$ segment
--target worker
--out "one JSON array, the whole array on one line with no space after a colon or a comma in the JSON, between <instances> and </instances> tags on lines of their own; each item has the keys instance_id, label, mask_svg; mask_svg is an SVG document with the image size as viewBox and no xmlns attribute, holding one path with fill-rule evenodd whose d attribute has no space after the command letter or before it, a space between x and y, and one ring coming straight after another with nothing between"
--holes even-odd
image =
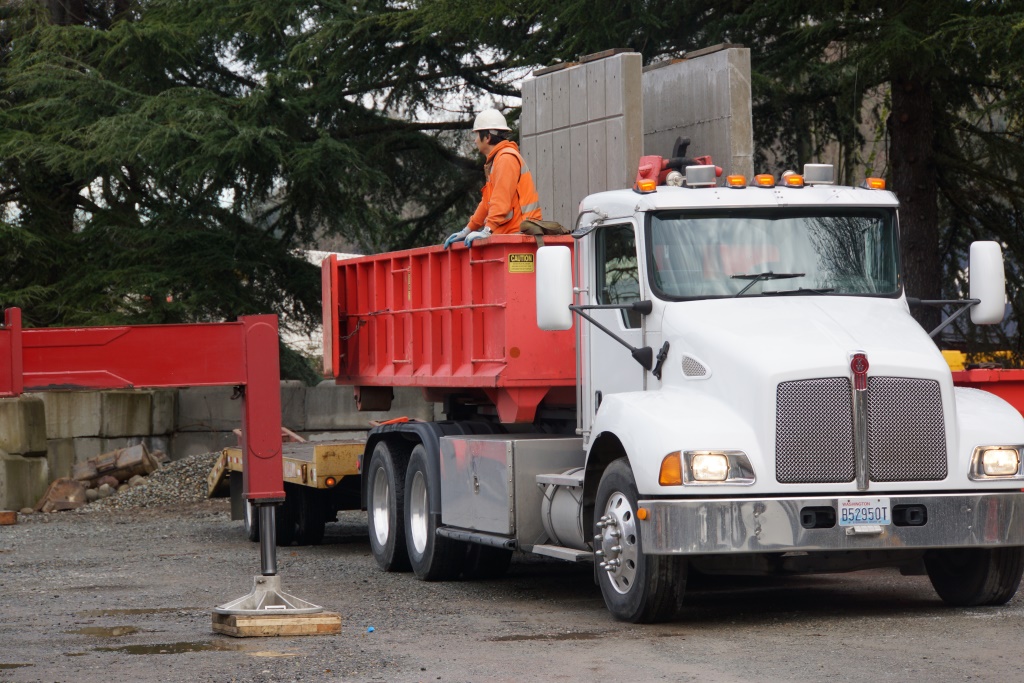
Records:
<instances>
[{"instance_id":1,"label":"worker","mask_svg":"<svg viewBox=\"0 0 1024 683\"><path fill-rule=\"evenodd\" d=\"M537 192L530 173L516 143L506 139L510 130L503 115L495 109L483 110L476 118L473 127L475 144L478 150L486 159L484 170L486 182L482 190L482 198L476 210L465 228L449 236L444 243L444 249L460 239L469 248L475 240L488 237L492 234L506 234L519 232L523 219L542 220L542 215Z\"/></svg>"}]
</instances>

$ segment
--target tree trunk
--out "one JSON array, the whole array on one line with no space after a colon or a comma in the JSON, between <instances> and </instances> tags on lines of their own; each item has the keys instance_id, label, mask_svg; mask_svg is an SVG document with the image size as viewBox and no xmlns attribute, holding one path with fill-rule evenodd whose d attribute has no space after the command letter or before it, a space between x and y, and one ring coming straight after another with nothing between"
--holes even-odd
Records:
<instances>
[{"instance_id":1,"label":"tree trunk","mask_svg":"<svg viewBox=\"0 0 1024 683\"><path fill-rule=\"evenodd\" d=\"M939 253L937 188L934 151L935 118L931 89L925 77L899 76L891 79L892 107L889 122L890 143L889 156L892 174L892 188L901 203L899 211L902 252L902 271L904 287L908 296L929 299L940 299L942 270ZM939 310L917 306L912 312L925 328L930 330L937 326L941 318Z\"/></svg>"}]
</instances>

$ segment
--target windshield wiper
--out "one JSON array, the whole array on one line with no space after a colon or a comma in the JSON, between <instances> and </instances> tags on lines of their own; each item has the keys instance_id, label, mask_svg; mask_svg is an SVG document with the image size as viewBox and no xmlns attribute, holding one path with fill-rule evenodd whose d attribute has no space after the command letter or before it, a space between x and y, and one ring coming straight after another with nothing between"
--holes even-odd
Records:
<instances>
[{"instance_id":1,"label":"windshield wiper","mask_svg":"<svg viewBox=\"0 0 1024 683\"><path fill-rule=\"evenodd\" d=\"M790 290L764 291L761 295L781 296L805 294L815 294L824 295L835 291L834 288L823 288L819 289L811 288L800 288Z\"/></svg>"},{"instance_id":2,"label":"windshield wiper","mask_svg":"<svg viewBox=\"0 0 1024 683\"><path fill-rule=\"evenodd\" d=\"M805 273L776 273L770 271L754 274L735 274L730 277L734 279L747 279L752 280L733 297L739 297L751 288L755 284L762 281L781 279L787 279L805 276Z\"/></svg>"}]
</instances>

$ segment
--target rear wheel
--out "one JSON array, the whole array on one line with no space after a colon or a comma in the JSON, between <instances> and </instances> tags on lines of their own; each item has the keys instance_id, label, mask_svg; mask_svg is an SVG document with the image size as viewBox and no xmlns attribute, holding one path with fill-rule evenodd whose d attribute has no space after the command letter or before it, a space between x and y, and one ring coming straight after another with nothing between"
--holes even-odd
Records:
<instances>
[{"instance_id":1,"label":"rear wheel","mask_svg":"<svg viewBox=\"0 0 1024 683\"><path fill-rule=\"evenodd\" d=\"M944 602L952 606L992 606L1004 604L1012 598L1017 591L1024 569L1024 547L1005 547L986 549L957 549L928 551L924 558L926 570L933 587Z\"/></svg>"},{"instance_id":2,"label":"rear wheel","mask_svg":"<svg viewBox=\"0 0 1024 683\"><path fill-rule=\"evenodd\" d=\"M684 558L677 556L644 554L636 516L638 493L633 475L626 459L622 457L611 464L604 473L599 484L596 501L595 542L598 564L597 577L607 608L618 619L635 623L651 623L671 620L678 616L682 608L688 566Z\"/></svg>"},{"instance_id":3,"label":"rear wheel","mask_svg":"<svg viewBox=\"0 0 1024 683\"><path fill-rule=\"evenodd\" d=\"M419 579L428 581L447 580L457 578L462 568L467 549L465 544L436 534L441 515L431 513L429 504L431 492L441 484L431 477L425 448L418 444L412 451L405 480L405 529L409 559L414 573Z\"/></svg>"},{"instance_id":4,"label":"rear wheel","mask_svg":"<svg viewBox=\"0 0 1024 683\"><path fill-rule=\"evenodd\" d=\"M404 521L404 504L405 478L408 456L400 444L381 441L375 446L366 472L368 525L372 554L383 571L405 571L409 569L409 560L406 548Z\"/></svg>"}]
</instances>

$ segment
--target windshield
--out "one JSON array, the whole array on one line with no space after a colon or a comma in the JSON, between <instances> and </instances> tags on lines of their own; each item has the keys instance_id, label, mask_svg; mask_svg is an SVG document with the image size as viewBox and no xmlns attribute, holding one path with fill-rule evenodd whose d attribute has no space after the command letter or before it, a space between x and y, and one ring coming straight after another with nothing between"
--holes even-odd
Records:
<instances>
[{"instance_id":1,"label":"windshield","mask_svg":"<svg viewBox=\"0 0 1024 683\"><path fill-rule=\"evenodd\" d=\"M728 296L829 295L897 295L899 290L897 244L894 210L886 209L836 209L824 214L820 206L814 210L737 210L714 212L659 212L652 215L648 227L648 264L653 292L666 299L683 299Z\"/></svg>"}]
</instances>

